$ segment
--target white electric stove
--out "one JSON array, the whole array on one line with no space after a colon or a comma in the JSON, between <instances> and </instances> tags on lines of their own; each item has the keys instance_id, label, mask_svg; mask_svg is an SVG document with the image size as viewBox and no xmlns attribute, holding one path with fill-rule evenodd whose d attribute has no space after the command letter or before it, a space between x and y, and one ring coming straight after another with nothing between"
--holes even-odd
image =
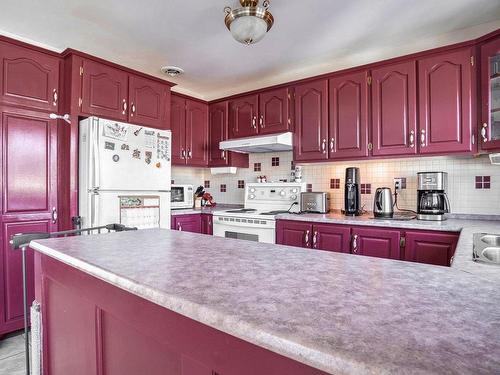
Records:
<instances>
[{"instance_id":1,"label":"white electric stove","mask_svg":"<svg viewBox=\"0 0 500 375\"><path fill-rule=\"evenodd\" d=\"M302 183L251 183L246 185L245 192L244 208L240 209L235 209L214 213L213 218L213 235L221 237L243 239L259 242L270 243L275 243L275 238L276 216L281 213L285 213L289 212L296 213L300 212L300 204L301 192L306 192L306 184Z\"/></svg>"}]
</instances>

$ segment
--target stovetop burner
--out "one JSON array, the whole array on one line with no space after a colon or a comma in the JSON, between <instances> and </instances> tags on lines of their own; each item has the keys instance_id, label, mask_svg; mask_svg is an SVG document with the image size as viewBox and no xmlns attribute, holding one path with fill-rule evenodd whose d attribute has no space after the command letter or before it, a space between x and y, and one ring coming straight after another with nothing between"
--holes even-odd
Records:
<instances>
[{"instance_id":1,"label":"stovetop burner","mask_svg":"<svg viewBox=\"0 0 500 375\"><path fill-rule=\"evenodd\" d=\"M225 212L230 213L251 213L257 211L256 209L244 208L240 209L238 209L225 211Z\"/></svg>"}]
</instances>

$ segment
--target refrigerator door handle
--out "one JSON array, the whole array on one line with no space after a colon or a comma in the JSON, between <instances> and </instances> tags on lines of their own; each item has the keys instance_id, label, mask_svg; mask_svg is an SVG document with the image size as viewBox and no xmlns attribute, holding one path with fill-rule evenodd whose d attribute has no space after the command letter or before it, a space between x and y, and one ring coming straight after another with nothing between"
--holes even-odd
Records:
<instances>
[{"instance_id":1,"label":"refrigerator door handle","mask_svg":"<svg viewBox=\"0 0 500 375\"><path fill-rule=\"evenodd\" d=\"M92 167L93 173L91 186L99 186L100 174L100 153L98 139L100 126L99 125L99 121L100 120L96 119L92 130L93 152L92 151L93 158L92 156L93 163Z\"/></svg>"}]
</instances>

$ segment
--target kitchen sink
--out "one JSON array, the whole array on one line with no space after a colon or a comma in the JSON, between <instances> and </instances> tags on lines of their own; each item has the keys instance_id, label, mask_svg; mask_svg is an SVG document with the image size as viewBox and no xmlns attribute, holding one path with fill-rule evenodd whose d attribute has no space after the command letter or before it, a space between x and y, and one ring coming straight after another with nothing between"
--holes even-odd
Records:
<instances>
[{"instance_id":1,"label":"kitchen sink","mask_svg":"<svg viewBox=\"0 0 500 375\"><path fill-rule=\"evenodd\" d=\"M499 264L500 266L500 235L491 234L483 233L475 233L473 236L473 261L479 261L488 263Z\"/></svg>"}]
</instances>

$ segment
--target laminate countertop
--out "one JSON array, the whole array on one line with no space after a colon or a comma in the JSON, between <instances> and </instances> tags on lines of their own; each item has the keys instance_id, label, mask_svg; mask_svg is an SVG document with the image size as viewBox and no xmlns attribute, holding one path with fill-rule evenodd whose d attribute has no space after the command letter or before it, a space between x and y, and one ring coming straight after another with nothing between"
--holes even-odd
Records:
<instances>
[{"instance_id":1,"label":"laminate countertop","mask_svg":"<svg viewBox=\"0 0 500 375\"><path fill-rule=\"evenodd\" d=\"M233 209L243 208L243 205L231 204L218 204L215 206L206 206L199 208L176 209L171 209L171 215L174 216L192 214L212 214L216 212L225 211Z\"/></svg>"},{"instance_id":2,"label":"laminate countertop","mask_svg":"<svg viewBox=\"0 0 500 375\"><path fill-rule=\"evenodd\" d=\"M391 260L260 243L161 229L135 231L33 241L30 245L38 251L154 303L224 332L329 373L342 374L406 373L489 374L500 372L500 295L497 284L458 269Z\"/></svg>"}]
</instances>

